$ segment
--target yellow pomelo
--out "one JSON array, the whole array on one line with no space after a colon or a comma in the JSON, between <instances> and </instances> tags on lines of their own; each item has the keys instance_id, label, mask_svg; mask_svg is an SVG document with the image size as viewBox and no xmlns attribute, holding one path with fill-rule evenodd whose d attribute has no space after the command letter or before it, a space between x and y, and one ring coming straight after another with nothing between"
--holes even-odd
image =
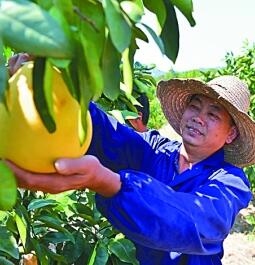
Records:
<instances>
[{"instance_id":1,"label":"yellow pomelo","mask_svg":"<svg viewBox=\"0 0 255 265\"><path fill-rule=\"evenodd\" d=\"M7 93L7 98L8 112L2 103L0 106L0 157L12 161L23 168L35 172L46 173L55 172L54 161L58 158L66 157L71 158L82 156L87 150L90 144L92 135L92 124L90 115L88 110L87 119L87 126L86 139L82 145L80 144L79 137L80 115L80 107L76 100L70 94L60 74L57 69L53 68L52 87L53 107L56 125L56 131L53 133L49 133L43 124L34 104L32 86L32 75L33 63L29 62L23 66L10 78L9 83L10 88Z\"/></svg>"}]
</instances>

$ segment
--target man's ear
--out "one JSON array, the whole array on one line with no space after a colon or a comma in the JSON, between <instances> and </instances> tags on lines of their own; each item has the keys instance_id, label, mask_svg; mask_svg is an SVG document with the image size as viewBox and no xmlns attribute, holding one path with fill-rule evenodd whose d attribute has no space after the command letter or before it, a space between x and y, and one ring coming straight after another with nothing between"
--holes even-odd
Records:
<instances>
[{"instance_id":1,"label":"man's ear","mask_svg":"<svg viewBox=\"0 0 255 265\"><path fill-rule=\"evenodd\" d=\"M129 122L134 129L136 130L137 128L137 119L129 119Z\"/></svg>"},{"instance_id":2,"label":"man's ear","mask_svg":"<svg viewBox=\"0 0 255 265\"><path fill-rule=\"evenodd\" d=\"M143 124L142 115L144 115L140 112L138 112L138 116L139 115L136 119L129 119L129 122L135 130L139 132L143 132L147 130L147 127Z\"/></svg>"},{"instance_id":3,"label":"man's ear","mask_svg":"<svg viewBox=\"0 0 255 265\"><path fill-rule=\"evenodd\" d=\"M228 137L226 139L226 144L229 144L233 142L236 138L238 135L238 130L236 126L235 125L231 127Z\"/></svg>"}]
</instances>

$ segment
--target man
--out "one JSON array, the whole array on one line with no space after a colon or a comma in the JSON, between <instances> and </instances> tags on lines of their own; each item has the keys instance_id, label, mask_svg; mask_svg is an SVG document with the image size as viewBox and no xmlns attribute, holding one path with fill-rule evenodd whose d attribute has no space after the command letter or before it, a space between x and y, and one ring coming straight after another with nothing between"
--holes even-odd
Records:
<instances>
[{"instance_id":1,"label":"man","mask_svg":"<svg viewBox=\"0 0 255 265\"><path fill-rule=\"evenodd\" d=\"M172 80L160 82L158 86L158 96L167 119L173 127L182 137L182 143L163 138L155 130L139 134L108 117L91 102L90 109L93 122L93 139L87 155L77 159L59 159L55 164L58 173L49 175L45 174L35 174L23 170L8 162L15 173L20 187L54 193L72 189L88 188L97 192L96 200L98 209L113 225L135 243L137 251L137 257L141 265L164 265L179 264L200 265L220 264L223 253L223 241L229 233L236 216L241 209L247 206L251 198L248 181L241 167L255 163L255 125L247 114L249 103L249 92L247 86L238 78L231 76L224 76L215 79L207 84L194 80Z\"/></svg>"},{"instance_id":2,"label":"man","mask_svg":"<svg viewBox=\"0 0 255 265\"><path fill-rule=\"evenodd\" d=\"M138 116L137 118L127 119L127 121L128 125L129 125L137 131L140 132L144 132L148 131L147 125L149 118L150 111L149 100L146 94L144 93L142 93L136 98L137 100L141 105L142 106L137 105L135 106L138 112Z\"/></svg>"}]
</instances>

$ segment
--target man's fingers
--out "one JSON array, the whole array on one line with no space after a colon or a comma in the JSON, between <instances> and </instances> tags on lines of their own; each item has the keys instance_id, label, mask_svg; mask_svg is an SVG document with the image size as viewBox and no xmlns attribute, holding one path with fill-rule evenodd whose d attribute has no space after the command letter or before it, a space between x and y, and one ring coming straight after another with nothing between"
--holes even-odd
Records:
<instances>
[{"instance_id":1,"label":"man's fingers","mask_svg":"<svg viewBox=\"0 0 255 265\"><path fill-rule=\"evenodd\" d=\"M85 155L87 156L85 156L78 158L68 158L58 159L55 163L55 167L58 173L65 175L78 174L82 174L87 173L91 166L98 160L93 156Z\"/></svg>"},{"instance_id":2,"label":"man's fingers","mask_svg":"<svg viewBox=\"0 0 255 265\"><path fill-rule=\"evenodd\" d=\"M10 58L8 62L9 66L9 71L11 76L12 75L21 67L24 62L27 62L33 59L34 58L30 55L26 53L19 53L21 54L17 54Z\"/></svg>"},{"instance_id":3,"label":"man's fingers","mask_svg":"<svg viewBox=\"0 0 255 265\"><path fill-rule=\"evenodd\" d=\"M74 189L79 184L75 183L78 182L75 177L73 178L66 176L60 175L56 173L50 174L39 174L30 172L22 169L18 167L13 163L9 161L5 161L8 166L12 169L16 177L18 183L18 187L28 189L35 191L39 190L45 192L51 193L54 194L68 190Z\"/></svg>"},{"instance_id":4,"label":"man's fingers","mask_svg":"<svg viewBox=\"0 0 255 265\"><path fill-rule=\"evenodd\" d=\"M41 179L41 180L47 177L50 177L47 175L44 176L42 173L41 175L27 171L17 166L13 163L11 161L5 160L5 162L10 168L14 173L17 179L19 187L25 187L27 188L34 185ZM47 179L46 183L50 180L48 179ZM42 176L44 177L41 177Z\"/></svg>"},{"instance_id":5,"label":"man's fingers","mask_svg":"<svg viewBox=\"0 0 255 265\"><path fill-rule=\"evenodd\" d=\"M79 171L79 169L84 163L83 158L79 159L61 159L61 164L65 166L66 172L65 177L63 173L57 173L45 174L35 173L28 171L24 170L16 165L10 161L5 161L6 163L14 173L16 177L19 187L36 191L38 190L54 194L59 193L64 191L78 189L86 187L85 185L84 175L79 172L76 174L71 172ZM71 166L71 163L75 164Z\"/></svg>"},{"instance_id":6,"label":"man's fingers","mask_svg":"<svg viewBox=\"0 0 255 265\"><path fill-rule=\"evenodd\" d=\"M24 173L24 170L16 166L15 164L8 160L4 160L4 161L8 166L11 170L12 169L13 172L21 174L22 173Z\"/></svg>"},{"instance_id":7,"label":"man's fingers","mask_svg":"<svg viewBox=\"0 0 255 265\"><path fill-rule=\"evenodd\" d=\"M18 58L18 54L15 55L9 58L8 63L8 64L12 66L13 64L14 66Z\"/></svg>"}]
</instances>

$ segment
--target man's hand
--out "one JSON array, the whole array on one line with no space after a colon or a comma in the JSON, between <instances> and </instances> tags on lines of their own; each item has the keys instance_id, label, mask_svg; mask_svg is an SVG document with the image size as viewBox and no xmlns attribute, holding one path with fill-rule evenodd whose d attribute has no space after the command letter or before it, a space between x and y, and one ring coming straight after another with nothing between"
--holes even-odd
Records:
<instances>
[{"instance_id":1,"label":"man's hand","mask_svg":"<svg viewBox=\"0 0 255 265\"><path fill-rule=\"evenodd\" d=\"M20 53L11 57L8 62L9 68L9 72L11 77L20 67L21 67L23 63L33 60L33 56L30 55L26 53Z\"/></svg>"},{"instance_id":2,"label":"man's hand","mask_svg":"<svg viewBox=\"0 0 255 265\"><path fill-rule=\"evenodd\" d=\"M73 159L66 158L60 159L55 162L57 173L49 174L43 174L33 173L20 168L8 160L6 162L13 171L17 179L18 187L36 191L37 190L54 194L69 190L82 189L87 188L94 191L103 196L110 197L117 193L121 187L120 176L102 165L96 157L91 155L86 155L82 157Z\"/></svg>"}]
</instances>

